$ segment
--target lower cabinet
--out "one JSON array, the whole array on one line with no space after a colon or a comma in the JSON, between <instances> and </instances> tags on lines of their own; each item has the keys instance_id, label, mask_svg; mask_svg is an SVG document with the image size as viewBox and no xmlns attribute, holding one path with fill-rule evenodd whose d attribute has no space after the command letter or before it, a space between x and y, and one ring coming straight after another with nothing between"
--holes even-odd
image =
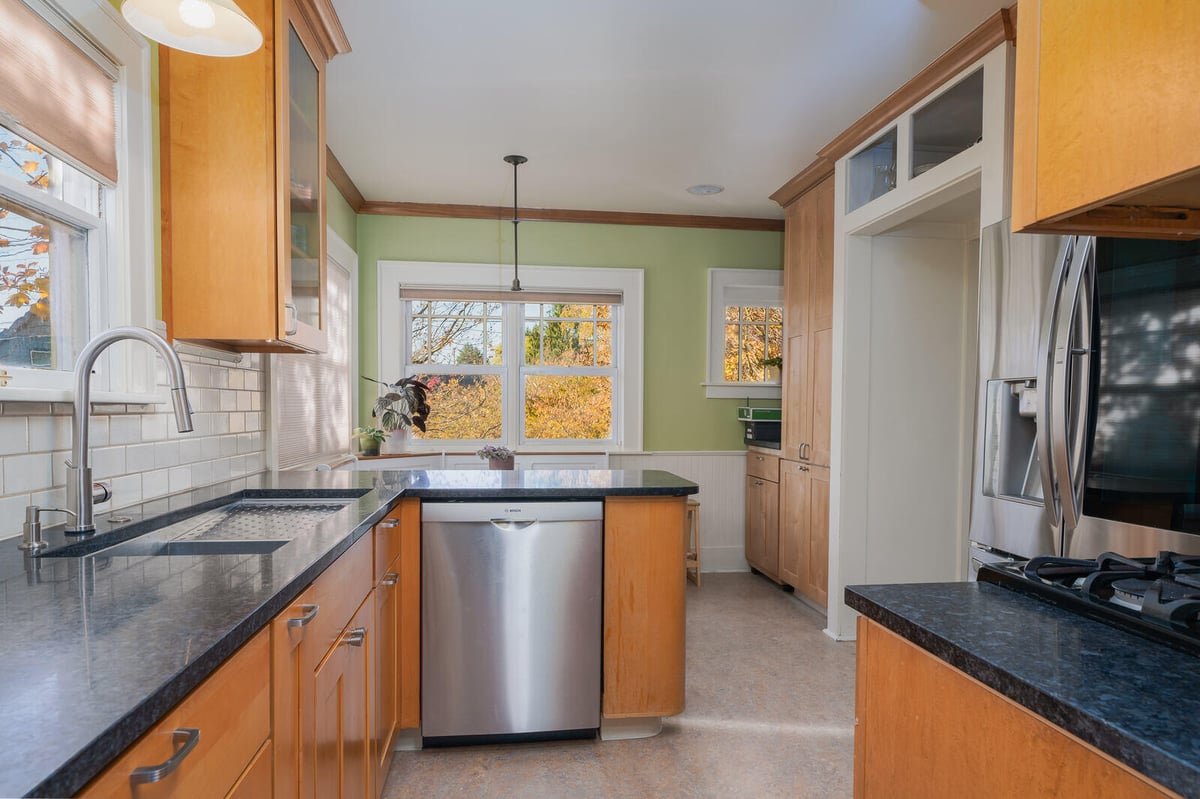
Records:
<instances>
[{"instance_id":1,"label":"lower cabinet","mask_svg":"<svg viewBox=\"0 0 1200 799\"><path fill-rule=\"evenodd\" d=\"M257 634L155 726L85 788L80 796L138 799L245 796L269 796L271 789L270 754L271 716L269 683L270 643L266 630Z\"/></svg>"},{"instance_id":2,"label":"lower cabinet","mask_svg":"<svg viewBox=\"0 0 1200 799\"><path fill-rule=\"evenodd\" d=\"M774 580L780 580L779 569L779 482L751 475L746 477L746 538L745 542L746 558L751 566Z\"/></svg>"},{"instance_id":3,"label":"lower cabinet","mask_svg":"<svg viewBox=\"0 0 1200 799\"><path fill-rule=\"evenodd\" d=\"M829 474L828 468L787 460L780 462L779 505L779 529L780 579L823 606L827 604L828 564Z\"/></svg>"},{"instance_id":4,"label":"lower cabinet","mask_svg":"<svg viewBox=\"0 0 1200 799\"><path fill-rule=\"evenodd\" d=\"M380 797L392 759L396 734L399 729L400 650L399 599L399 556L393 560L375 586L373 594L376 631L373 650L373 677L371 681L375 687L371 738L373 782L375 786L374 797Z\"/></svg>"},{"instance_id":5,"label":"lower cabinet","mask_svg":"<svg viewBox=\"0 0 1200 799\"><path fill-rule=\"evenodd\" d=\"M829 503L830 469L805 461L785 460L751 450L748 454L745 503L746 511L745 553L747 561L752 567L775 581L789 585L823 606L827 604Z\"/></svg>"},{"instance_id":6,"label":"lower cabinet","mask_svg":"<svg viewBox=\"0 0 1200 799\"><path fill-rule=\"evenodd\" d=\"M374 633L374 599L372 590L314 673L315 699L313 742L316 796L322 799L367 799L372 793L371 718L371 701L369 677L374 671L371 664L371 646Z\"/></svg>"},{"instance_id":7,"label":"lower cabinet","mask_svg":"<svg viewBox=\"0 0 1200 799\"><path fill-rule=\"evenodd\" d=\"M861 616L858 622L854 788L854 799L924 799L928 797L971 797L975 799L1161 799L1177 796L1105 755L1061 729L873 621Z\"/></svg>"}]
</instances>

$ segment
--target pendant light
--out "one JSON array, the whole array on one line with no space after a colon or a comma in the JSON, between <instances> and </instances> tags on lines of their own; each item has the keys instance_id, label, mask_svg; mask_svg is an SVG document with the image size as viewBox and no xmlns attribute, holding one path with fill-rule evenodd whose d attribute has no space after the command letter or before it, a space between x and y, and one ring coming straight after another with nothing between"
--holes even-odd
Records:
<instances>
[{"instance_id":1,"label":"pendant light","mask_svg":"<svg viewBox=\"0 0 1200 799\"><path fill-rule=\"evenodd\" d=\"M518 245L518 204L517 173L519 165L527 162L527 158L521 155L506 155L503 160L513 165L514 179L514 193L512 222L513 226L514 250L514 278L510 289L515 292L523 291L519 280Z\"/></svg>"},{"instance_id":2,"label":"pendant light","mask_svg":"<svg viewBox=\"0 0 1200 799\"><path fill-rule=\"evenodd\" d=\"M200 55L224 57L242 56L257 51L263 43L263 34L233 0L124 0L121 9L122 14L133 27L148 38L168 47Z\"/></svg>"}]
</instances>

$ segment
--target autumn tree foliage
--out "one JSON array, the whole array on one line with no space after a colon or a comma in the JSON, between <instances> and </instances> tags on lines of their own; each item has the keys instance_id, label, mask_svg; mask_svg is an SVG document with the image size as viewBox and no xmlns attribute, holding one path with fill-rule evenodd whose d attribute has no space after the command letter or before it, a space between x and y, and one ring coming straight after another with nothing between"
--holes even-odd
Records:
<instances>
[{"instance_id":1,"label":"autumn tree foliage","mask_svg":"<svg viewBox=\"0 0 1200 799\"><path fill-rule=\"evenodd\" d=\"M524 376L524 421L526 438L567 439L603 439L611 437L612 405L612 379L604 375L528 374ZM528 366L588 367L612 365L611 306L555 304L542 306L540 314L525 318L523 363ZM438 303L439 308L414 302L414 363L497 367L504 363L498 311L489 316L474 303ZM469 372L448 374L422 373L417 376L430 387L429 403L432 409L423 438L496 440L503 437L503 380L501 375Z\"/></svg>"},{"instance_id":2,"label":"autumn tree foliage","mask_svg":"<svg viewBox=\"0 0 1200 799\"><path fill-rule=\"evenodd\" d=\"M24 308L43 322L50 317L50 278L48 261L40 257L48 255L50 247L50 226L30 219L11 208L0 204L0 301L5 307ZM47 188L49 176L45 151L26 141L15 138L7 141L0 141L0 160L5 163L7 173L18 172L32 187Z\"/></svg>"}]
</instances>

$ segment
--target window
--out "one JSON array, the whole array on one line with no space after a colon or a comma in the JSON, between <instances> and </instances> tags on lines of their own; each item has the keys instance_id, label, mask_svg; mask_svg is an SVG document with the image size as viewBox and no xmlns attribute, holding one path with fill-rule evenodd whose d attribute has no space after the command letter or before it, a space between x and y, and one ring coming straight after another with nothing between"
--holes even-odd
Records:
<instances>
[{"instance_id":1,"label":"window","mask_svg":"<svg viewBox=\"0 0 1200 799\"><path fill-rule=\"evenodd\" d=\"M709 332L706 395L711 398L780 398L779 372L764 362L781 358L783 336L782 273L777 270L709 269Z\"/></svg>"},{"instance_id":2,"label":"window","mask_svg":"<svg viewBox=\"0 0 1200 799\"><path fill-rule=\"evenodd\" d=\"M410 440L415 449L446 449L447 442L488 443L570 449L588 445L606 449L640 447L641 375L641 270L522 267L522 279L530 288L518 296L506 291L480 291L478 286L495 281L496 267L380 262L380 379L415 376L430 386L430 414L425 432L412 431ZM433 273L451 285L421 287L417 282ZM388 308L387 294L397 297Z\"/></svg>"},{"instance_id":3,"label":"window","mask_svg":"<svg viewBox=\"0 0 1200 799\"><path fill-rule=\"evenodd\" d=\"M149 48L107 0L2 0L0 8L0 98L0 366L13 378L7 387L0 387L0 400L67 400L72 396L71 374L77 354L96 331L123 324L153 327L155 302L150 111ZM140 402L160 400L154 393L154 355L146 348L116 347L102 358L92 383L97 400Z\"/></svg>"}]
</instances>

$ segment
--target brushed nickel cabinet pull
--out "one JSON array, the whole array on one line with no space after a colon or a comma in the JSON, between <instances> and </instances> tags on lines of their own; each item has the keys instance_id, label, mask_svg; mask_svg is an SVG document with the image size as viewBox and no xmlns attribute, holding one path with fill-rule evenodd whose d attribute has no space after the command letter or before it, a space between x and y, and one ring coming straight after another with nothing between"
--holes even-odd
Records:
<instances>
[{"instance_id":1,"label":"brushed nickel cabinet pull","mask_svg":"<svg viewBox=\"0 0 1200 799\"><path fill-rule=\"evenodd\" d=\"M392 518L387 518L379 522L379 526L385 528L394 528L399 526L399 520Z\"/></svg>"},{"instance_id":2,"label":"brushed nickel cabinet pull","mask_svg":"<svg viewBox=\"0 0 1200 799\"><path fill-rule=\"evenodd\" d=\"M130 775L130 784L135 785L159 782L173 773L198 743L200 738L200 730L196 728L180 728L173 731L173 742L178 748L170 758L162 763L155 766L139 767L133 770Z\"/></svg>"},{"instance_id":3,"label":"brushed nickel cabinet pull","mask_svg":"<svg viewBox=\"0 0 1200 799\"><path fill-rule=\"evenodd\" d=\"M303 627L310 623L317 615L320 608L319 604L308 604L300 606L304 614L301 618L290 619L286 622L288 627L297 628Z\"/></svg>"},{"instance_id":4,"label":"brushed nickel cabinet pull","mask_svg":"<svg viewBox=\"0 0 1200 799\"><path fill-rule=\"evenodd\" d=\"M367 630L363 627L358 627L349 630L341 641L351 646L360 647L364 644Z\"/></svg>"},{"instance_id":5,"label":"brushed nickel cabinet pull","mask_svg":"<svg viewBox=\"0 0 1200 799\"><path fill-rule=\"evenodd\" d=\"M396 572L388 572L381 581L383 585L392 586L398 582L399 576Z\"/></svg>"}]
</instances>

